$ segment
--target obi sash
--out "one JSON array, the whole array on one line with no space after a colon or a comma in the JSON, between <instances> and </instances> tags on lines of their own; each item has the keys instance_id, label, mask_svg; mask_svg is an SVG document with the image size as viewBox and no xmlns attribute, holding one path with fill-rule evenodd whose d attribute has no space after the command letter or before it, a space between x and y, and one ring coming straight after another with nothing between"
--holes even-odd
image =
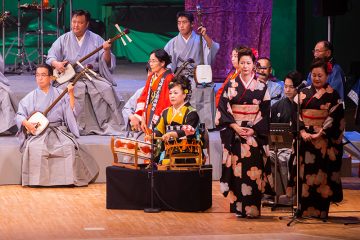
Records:
<instances>
[{"instance_id":1,"label":"obi sash","mask_svg":"<svg viewBox=\"0 0 360 240\"><path fill-rule=\"evenodd\" d=\"M305 125L306 126L322 126L325 120L328 116L328 110L324 109L323 110L313 109L303 109L302 112L302 118Z\"/></svg>"},{"instance_id":2,"label":"obi sash","mask_svg":"<svg viewBox=\"0 0 360 240\"><path fill-rule=\"evenodd\" d=\"M241 105L235 104L231 106L232 108L232 110L235 121L245 121L254 122L256 117L259 112L259 105Z\"/></svg>"}]
</instances>

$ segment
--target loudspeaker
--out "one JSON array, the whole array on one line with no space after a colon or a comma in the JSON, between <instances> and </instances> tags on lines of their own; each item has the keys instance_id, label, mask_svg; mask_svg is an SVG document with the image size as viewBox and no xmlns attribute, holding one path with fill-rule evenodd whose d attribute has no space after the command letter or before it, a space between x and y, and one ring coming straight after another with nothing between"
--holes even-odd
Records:
<instances>
[{"instance_id":1,"label":"loudspeaker","mask_svg":"<svg viewBox=\"0 0 360 240\"><path fill-rule=\"evenodd\" d=\"M316 16L332 16L341 15L345 14L348 10L348 0L313 0L313 15Z\"/></svg>"}]
</instances>

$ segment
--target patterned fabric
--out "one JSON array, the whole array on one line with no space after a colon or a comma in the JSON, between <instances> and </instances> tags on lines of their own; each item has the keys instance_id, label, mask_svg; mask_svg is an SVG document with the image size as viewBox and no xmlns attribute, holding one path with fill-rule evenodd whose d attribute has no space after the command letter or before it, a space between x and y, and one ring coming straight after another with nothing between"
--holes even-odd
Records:
<instances>
[{"instance_id":1,"label":"patterned fabric","mask_svg":"<svg viewBox=\"0 0 360 240\"><path fill-rule=\"evenodd\" d=\"M237 77L234 81L230 81L225 87L222 95L220 99L216 117L216 124L222 128L221 135L222 143L224 147L223 156L223 169L222 176L220 180L220 189L224 196L228 198L237 215L245 217L255 217L260 216L261 201L262 193L273 194L271 187L273 185L269 155L268 140L269 130L270 98L266 84L254 78L246 90L239 77ZM232 112L232 105L259 105L259 111L256 117L253 121L236 121ZM235 123L242 127L248 127L253 129L255 133L253 136L245 137L240 137L229 125Z\"/></svg>"},{"instance_id":2,"label":"patterned fabric","mask_svg":"<svg viewBox=\"0 0 360 240\"><path fill-rule=\"evenodd\" d=\"M236 78L240 72L240 71L233 71L229 73L221 87L219 88L216 94L216 107L218 106L220 98L222 94L225 87L229 81Z\"/></svg>"},{"instance_id":3,"label":"patterned fabric","mask_svg":"<svg viewBox=\"0 0 360 240\"><path fill-rule=\"evenodd\" d=\"M194 108L188 103L186 103L180 110L177 114L174 115L173 108L171 107L168 108L163 111L159 120L157 124L155 132L157 136L161 136L167 132L172 131L176 131L178 135L179 138L186 136L184 130L182 130L181 126L185 125L189 125L196 129L199 123L199 118L198 114Z\"/></svg>"},{"instance_id":4,"label":"patterned fabric","mask_svg":"<svg viewBox=\"0 0 360 240\"><path fill-rule=\"evenodd\" d=\"M299 154L300 174L299 178L300 184L300 213L304 216L308 216L324 218L328 216L330 202L340 202L343 198L342 188L340 178L340 172L343 149L342 142L344 127L345 126L343 105L339 95L328 83L326 86L318 91L312 86L307 87L300 92L300 109L328 110L329 115L325 120L322 126L306 126L301 116L299 120L300 122L299 129L311 134L317 133L323 128L323 134L318 138L305 142L301 137L299 147ZM289 183L290 188L295 186L296 178L296 163L294 162L294 168ZM292 157L296 159L295 150Z\"/></svg>"},{"instance_id":5,"label":"patterned fabric","mask_svg":"<svg viewBox=\"0 0 360 240\"><path fill-rule=\"evenodd\" d=\"M342 100L344 100L344 89L345 79L345 75L340 65L334 63L332 69L331 73L328 76L327 81L334 90L336 90ZM311 73L309 73L307 79L307 85L311 85L312 81L311 77Z\"/></svg>"},{"instance_id":6,"label":"patterned fabric","mask_svg":"<svg viewBox=\"0 0 360 240\"><path fill-rule=\"evenodd\" d=\"M185 10L195 10L198 3L205 11L202 21L212 39L220 44L221 47L214 62L212 64L213 78L220 79L225 79L232 66L230 56L233 46L242 45L252 47L258 50L259 56L270 56L271 25L273 0L269 0L265 1L261 0L244 1L234 0L218 1L220 0L185 0ZM196 16L195 21L194 30L198 27Z\"/></svg>"},{"instance_id":7,"label":"patterned fabric","mask_svg":"<svg viewBox=\"0 0 360 240\"><path fill-rule=\"evenodd\" d=\"M157 122L159 118L162 111L166 108L170 106L169 93L168 86L174 76L171 72L171 70L167 70L161 75L153 81L153 75L155 74L150 74L147 79L146 84L143 91L137 101L137 104L135 112L135 116L145 119L145 122L149 129L151 129L152 124Z\"/></svg>"}]
</instances>

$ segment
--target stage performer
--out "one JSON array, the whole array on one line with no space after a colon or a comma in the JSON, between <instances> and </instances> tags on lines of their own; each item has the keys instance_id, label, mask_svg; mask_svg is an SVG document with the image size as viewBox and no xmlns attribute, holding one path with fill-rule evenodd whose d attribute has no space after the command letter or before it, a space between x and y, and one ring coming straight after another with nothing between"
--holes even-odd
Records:
<instances>
[{"instance_id":1,"label":"stage performer","mask_svg":"<svg viewBox=\"0 0 360 240\"><path fill-rule=\"evenodd\" d=\"M296 109L296 104L294 103L294 99L297 94L297 87L301 84L302 80L301 74L297 71L291 71L285 76L284 85L284 90L285 98L278 101L271 107L271 123L287 123L292 125L292 118L295 113ZM282 179L282 184L277 189L281 190L277 192L278 196L286 193L286 187L289 176L289 169L291 169L291 165L290 156L292 152L292 147L291 142L288 147L280 148L278 150L278 162L281 170L280 175ZM273 174L275 170L274 165L276 157L274 151L270 151L270 157L272 161L273 165ZM276 182L280 184L280 181Z\"/></svg>"},{"instance_id":2,"label":"stage performer","mask_svg":"<svg viewBox=\"0 0 360 240\"><path fill-rule=\"evenodd\" d=\"M201 36L193 30L194 22L194 15L190 12L182 11L177 13L176 17L179 34L168 42L164 48L172 58L171 64L171 68L176 74L176 69L180 67L182 63L190 58L194 60L194 65L188 65L187 71L184 71L184 75L189 76L192 83L193 94L190 102L197 110L201 118L201 122L205 123L207 127L211 129L215 127L214 122L215 109L214 100L215 97L213 87L196 87L195 81L193 79L195 66L200 64L201 58L200 49L202 48L204 55L204 64L209 65L214 64L215 57L219 49L219 44L212 40L207 33L207 30L204 26L197 28ZM203 46L200 48L200 37L203 38Z\"/></svg>"},{"instance_id":3,"label":"stage performer","mask_svg":"<svg viewBox=\"0 0 360 240\"><path fill-rule=\"evenodd\" d=\"M140 130L146 133L150 132L154 124L158 121L162 111L166 108L170 106L169 93L168 86L174 76L171 71L172 70L166 68L167 65L171 63L170 57L164 49L158 49L150 52L149 64L151 69L151 73L149 74L147 79L146 84L139 98L138 97L135 113L130 120L130 124L133 129L138 131Z\"/></svg>"},{"instance_id":4,"label":"stage performer","mask_svg":"<svg viewBox=\"0 0 360 240\"><path fill-rule=\"evenodd\" d=\"M79 136L79 131L75 119L74 112L78 106L75 102L74 91L72 84L67 85L69 92L55 106L47 115L50 124L41 134L36 136L29 134L25 134L24 127L29 133L34 133L35 129L35 125L26 120L35 111L44 111L62 92L60 89L52 87L51 82L52 68L48 65L39 65L36 69L36 80L38 88L32 91L28 94L20 101L16 118L16 122L19 129L18 136L21 143L20 149L22 153L22 185L41 186L68 185L85 186L96 176L99 171L96 161L81 150L75 138Z\"/></svg>"},{"instance_id":5,"label":"stage performer","mask_svg":"<svg viewBox=\"0 0 360 240\"><path fill-rule=\"evenodd\" d=\"M343 198L342 187L340 179L340 171L343 152L343 147L342 143L344 127L345 123L344 118L344 110L341 98L337 92L330 85L327 81L331 70L330 63L321 59L315 59L311 66L311 73L312 85L303 89L300 93L300 107L301 115L299 119L300 124L299 126L300 132L299 161L300 173L299 177L300 185L300 210L299 215L310 217L317 217L325 219L328 217L330 202L340 202ZM294 167L292 176L289 182L289 186L292 187L296 185L296 171ZM288 188L288 194L291 194L291 188ZM297 96L294 100L297 101Z\"/></svg>"},{"instance_id":6,"label":"stage performer","mask_svg":"<svg viewBox=\"0 0 360 240\"><path fill-rule=\"evenodd\" d=\"M157 124L155 130L156 136L162 136L163 141L168 141L172 138L173 139L180 139L186 137L190 138L195 136L195 130L198 126L199 122L199 116L194 108L190 105L189 100L191 97L191 83L189 79L184 76L179 76L171 81L168 86L169 91L169 95L171 106L165 109L162 113L160 119Z\"/></svg>"},{"instance_id":7,"label":"stage performer","mask_svg":"<svg viewBox=\"0 0 360 240\"><path fill-rule=\"evenodd\" d=\"M14 120L16 112L17 102L11 90L10 91L9 83L8 79L4 76L4 61L1 55L0 56L0 114L1 118L0 125L0 135L10 135L15 134L17 130L15 120Z\"/></svg>"},{"instance_id":8,"label":"stage performer","mask_svg":"<svg viewBox=\"0 0 360 240\"><path fill-rule=\"evenodd\" d=\"M268 57L262 57L257 60L257 66L256 68L258 79L264 81L267 85L268 90L271 98L271 106L284 97L283 87L281 86L284 85L279 83L281 82L276 82L276 78L272 77L272 79L270 79L272 70L272 66L271 61Z\"/></svg>"},{"instance_id":9,"label":"stage performer","mask_svg":"<svg viewBox=\"0 0 360 240\"><path fill-rule=\"evenodd\" d=\"M104 40L98 35L88 30L90 16L89 12L82 10L77 10L72 13L71 27L72 31L64 34L55 41L49 50L46 62L57 70L63 72L67 63L74 63L78 60L102 45L103 49L86 60L81 64L85 65L90 64L94 71L98 73L97 77L93 77L91 81L85 77L76 84L75 89L75 97L79 105L77 120L81 135L97 134L100 135L119 135L124 124L120 106L122 101L116 93L114 87L116 83L112 76L112 72L115 68L116 62L115 56L110 51L111 46L109 42ZM76 67L75 71L81 71L81 67ZM62 84L63 89L66 86Z\"/></svg>"},{"instance_id":10,"label":"stage performer","mask_svg":"<svg viewBox=\"0 0 360 240\"><path fill-rule=\"evenodd\" d=\"M332 88L337 91L342 100L344 101L344 95L345 75L342 69L339 64L337 64L333 56L334 48L333 44L331 42L324 40L317 42L313 50L314 59L322 59L327 62L331 63L332 70L329 74L327 79L327 83L329 83ZM308 74L307 81L308 85L311 85L312 82L311 73Z\"/></svg>"},{"instance_id":11,"label":"stage performer","mask_svg":"<svg viewBox=\"0 0 360 240\"><path fill-rule=\"evenodd\" d=\"M239 50L245 48L242 46L237 46L232 49L232 52L230 56L233 67L233 68L228 75L225 80L221 87L218 90L216 94L216 106L218 106L219 100L223 92L223 90L229 81L233 81L239 74L241 70L240 71L238 60L238 52Z\"/></svg>"},{"instance_id":12,"label":"stage performer","mask_svg":"<svg viewBox=\"0 0 360 240\"><path fill-rule=\"evenodd\" d=\"M245 217L252 218L260 216L262 193L273 194L272 187L272 177L269 156L268 136L269 132L270 97L265 83L256 79L255 74L255 56L250 48L246 48L239 51L238 56L241 72L234 81L229 81L220 98L218 109L216 115L216 122L219 127L225 128L222 139L226 137L231 140L222 143L224 144L223 163L224 165L220 185L221 191L225 197L229 198L231 205L231 211L234 211L238 217Z\"/></svg>"}]
</instances>

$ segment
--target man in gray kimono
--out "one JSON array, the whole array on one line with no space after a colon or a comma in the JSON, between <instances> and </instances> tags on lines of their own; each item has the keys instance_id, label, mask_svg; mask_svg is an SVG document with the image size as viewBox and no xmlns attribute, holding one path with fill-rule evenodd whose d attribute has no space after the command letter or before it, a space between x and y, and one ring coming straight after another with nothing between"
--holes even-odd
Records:
<instances>
[{"instance_id":1,"label":"man in gray kimono","mask_svg":"<svg viewBox=\"0 0 360 240\"><path fill-rule=\"evenodd\" d=\"M190 58L194 60L194 66L199 65L201 61L200 35L193 30L194 15L190 12L177 12L177 23L179 34L168 42L164 48L167 53L173 58L170 66L173 72L175 72L177 68L181 66L182 63ZM196 108L200 117L200 121L205 123L208 128L214 128L215 126L214 122L215 110L215 95L213 87L196 87L194 79L192 82L192 96L190 102L192 106ZM205 27L199 27L199 31L204 41L202 47L204 55L203 61L205 65L211 65L214 61L219 48L219 44L213 41L207 34ZM187 68L187 75L194 76L194 67Z\"/></svg>"},{"instance_id":2,"label":"man in gray kimono","mask_svg":"<svg viewBox=\"0 0 360 240\"><path fill-rule=\"evenodd\" d=\"M84 156L85 153L81 151L75 137L79 137L79 132L75 118L74 112L79 105L75 105L74 88L71 83L67 86L68 92L52 109L46 116L50 123L48 127L39 135L33 135L36 129L36 124L32 123L27 120L30 115L37 111L42 112L63 92L59 89L51 86L51 82L52 68L48 65L39 65L36 70L36 80L38 88L29 93L20 101L16 118L16 122L19 129L18 136L21 143L20 151L23 152L22 161L22 185L39 186L51 186L68 185L83 186L88 184L97 174L99 170L95 160L88 156ZM26 131L30 134L25 133Z\"/></svg>"},{"instance_id":3,"label":"man in gray kimono","mask_svg":"<svg viewBox=\"0 0 360 240\"><path fill-rule=\"evenodd\" d=\"M64 34L57 39L49 50L46 62L60 72L64 72L66 64L72 64L97 48L102 45L103 49L86 60L82 64L86 65L90 64L98 75L91 80L84 78L78 82L75 88L75 97L80 106L78 110L79 115L77 119L81 135L95 134L104 135L118 135L121 131L122 125L124 124L121 112L121 105L123 101L119 99L113 86L117 86L112 76L112 72L115 68L116 62L115 56L110 51L111 46L109 42L104 40L98 35L88 30L90 15L87 11L81 10L77 10L72 13L72 19L71 23L72 31ZM76 67L75 71L81 71L81 68Z\"/></svg>"},{"instance_id":4,"label":"man in gray kimono","mask_svg":"<svg viewBox=\"0 0 360 240\"><path fill-rule=\"evenodd\" d=\"M14 118L15 117L17 101L15 100L11 91L9 85L8 79L3 75L4 71L4 61L1 55L0 56L0 114L1 118L0 125L0 135L8 135L15 134L17 129L16 126Z\"/></svg>"}]
</instances>

